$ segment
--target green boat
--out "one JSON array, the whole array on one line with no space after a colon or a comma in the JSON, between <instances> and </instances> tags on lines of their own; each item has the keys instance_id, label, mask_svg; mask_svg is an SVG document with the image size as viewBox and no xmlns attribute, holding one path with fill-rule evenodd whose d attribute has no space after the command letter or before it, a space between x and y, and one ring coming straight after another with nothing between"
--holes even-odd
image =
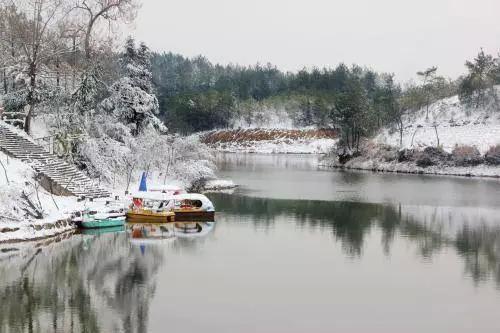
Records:
<instances>
[{"instance_id":1,"label":"green boat","mask_svg":"<svg viewBox=\"0 0 500 333\"><path fill-rule=\"evenodd\" d=\"M87 229L107 228L124 226L126 217L122 217L108 218L99 219L84 217L83 221L81 223L81 227Z\"/></svg>"}]
</instances>

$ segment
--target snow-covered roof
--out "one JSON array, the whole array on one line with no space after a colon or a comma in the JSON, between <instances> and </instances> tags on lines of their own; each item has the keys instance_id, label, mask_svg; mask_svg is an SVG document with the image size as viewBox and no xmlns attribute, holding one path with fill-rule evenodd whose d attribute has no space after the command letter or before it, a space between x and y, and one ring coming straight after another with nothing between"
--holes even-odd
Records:
<instances>
[{"instance_id":1,"label":"snow-covered roof","mask_svg":"<svg viewBox=\"0 0 500 333\"><path fill-rule=\"evenodd\" d=\"M183 193L185 194L180 194L171 196L171 198L175 199L176 200L198 200L202 202L210 202L210 201L205 195L196 193Z\"/></svg>"},{"instance_id":2,"label":"snow-covered roof","mask_svg":"<svg viewBox=\"0 0 500 333\"><path fill-rule=\"evenodd\" d=\"M205 195L197 193L184 193L176 195L173 195L165 193L148 191L142 192L139 191L132 194L132 198L138 198L143 199L160 201L175 200L199 200L203 202L211 202Z\"/></svg>"},{"instance_id":3,"label":"snow-covered roof","mask_svg":"<svg viewBox=\"0 0 500 333\"><path fill-rule=\"evenodd\" d=\"M184 189L179 186L175 185L171 185L167 184L168 185L153 185L149 186L149 190L152 191L181 191Z\"/></svg>"},{"instance_id":4,"label":"snow-covered roof","mask_svg":"<svg viewBox=\"0 0 500 333\"><path fill-rule=\"evenodd\" d=\"M132 197L134 198L150 200L159 201L166 201L171 200L171 195L166 193L148 191L142 192L138 192L132 193Z\"/></svg>"},{"instance_id":5,"label":"snow-covered roof","mask_svg":"<svg viewBox=\"0 0 500 333\"><path fill-rule=\"evenodd\" d=\"M197 200L201 201L202 207L210 211L214 210L213 204L205 195L197 193L184 193L176 195L166 194L168 193L154 192L149 191L147 192L136 192L132 194L133 199L134 198L157 201L166 201L175 200L179 201L184 200L193 200L191 201Z\"/></svg>"}]
</instances>

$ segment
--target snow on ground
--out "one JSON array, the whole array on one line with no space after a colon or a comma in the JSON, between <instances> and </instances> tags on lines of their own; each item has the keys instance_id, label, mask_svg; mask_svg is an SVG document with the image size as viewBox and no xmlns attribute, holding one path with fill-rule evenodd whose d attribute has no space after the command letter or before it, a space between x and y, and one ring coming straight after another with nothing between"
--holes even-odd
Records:
<instances>
[{"instance_id":1,"label":"snow on ground","mask_svg":"<svg viewBox=\"0 0 500 333\"><path fill-rule=\"evenodd\" d=\"M363 157L357 157L350 160L343 165L339 165L336 161L333 161L330 157L321 162L321 165L329 167L336 167L345 169L366 170L384 172L404 173L415 174L447 175L452 176L464 176L485 177L500 178L500 167L485 165L480 165L472 167L454 167L430 166L425 168L416 166L414 162L407 162L399 163L395 161L388 162L384 162Z\"/></svg>"},{"instance_id":2,"label":"snow on ground","mask_svg":"<svg viewBox=\"0 0 500 333\"><path fill-rule=\"evenodd\" d=\"M216 179L212 180L208 180L204 187L206 191L211 191L230 190L236 188L237 186L232 180L224 179Z\"/></svg>"},{"instance_id":3,"label":"snow on ground","mask_svg":"<svg viewBox=\"0 0 500 333\"><path fill-rule=\"evenodd\" d=\"M6 174L1 166L0 175L0 231L11 230L6 232L0 232L0 242L7 240L18 239L27 239L47 236L59 233L72 228L71 226L65 225L55 225L49 229L41 227L48 223L54 223L60 220L67 219L72 208L76 206L76 197L62 197L52 196L41 188L38 188L38 196L36 189L37 185L34 179L34 172L29 166L16 159L8 158L6 154L0 153L0 159L7 171ZM26 216L25 211L27 209L31 210L21 198L23 192L29 197L34 204L43 211L43 219L37 219L30 216Z\"/></svg>"},{"instance_id":4,"label":"snow on ground","mask_svg":"<svg viewBox=\"0 0 500 333\"><path fill-rule=\"evenodd\" d=\"M89 205L104 207L105 202L101 200L92 203L85 201L78 202L76 197L72 196L65 197L61 196L53 196L38 185L34 178L35 174L31 167L17 159L11 158L0 151L0 159L7 172L0 166L0 242L41 238L55 235L73 229L73 225L66 222L73 212L84 209ZM38 219L25 213L26 211L35 212L22 198L24 192L34 205L43 212L43 218Z\"/></svg>"},{"instance_id":5,"label":"snow on ground","mask_svg":"<svg viewBox=\"0 0 500 333\"><path fill-rule=\"evenodd\" d=\"M214 147L217 151L223 152L240 153L278 154L325 154L331 151L332 148L336 145L337 141L336 139L305 139L291 140L287 139L283 140L276 140L253 141L243 142L236 142L215 144Z\"/></svg>"},{"instance_id":6,"label":"snow on ground","mask_svg":"<svg viewBox=\"0 0 500 333\"><path fill-rule=\"evenodd\" d=\"M437 130L440 144L446 152L451 152L456 145L468 145L477 147L483 155L490 147L500 143L500 110L492 106L487 108L473 109L468 109L460 104L458 96L453 96L430 105L429 118L426 120L426 109L422 109L406 118L404 123L406 127L403 134L403 148L417 148L422 149L428 146L437 146L437 141L436 132L433 124L437 123ZM385 129L375 139L376 142L399 147L400 141L399 132Z\"/></svg>"},{"instance_id":7,"label":"snow on ground","mask_svg":"<svg viewBox=\"0 0 500 333\"><path fill-rule=\"evenodd\" d=\"M388 128L383 129L373 140L376 144L384 144L399 148L410 148L421 150L429 146L436 147L438 136L440 146L449 153L457 146L464 145L475 146L483 156L491 147L500 144L500 108L493 103L485 107L477 109L469 109L460 103L458 95L435 102L429 106L429 118L426 117L426 107L409 115L404 119L405 128L403 132L403 143L400 147L400 133L396 130ZM343 165L339 164L336 157L328 157L323 161L324 165L343 168L389 172L446 175L492 177L500 177L500 167L482 164L475 166L464 167L452 166L430 166L425 168L416 166L414 162L384 161L383 157L379 158L366 156L361 156L352 159ZM435 124L437 128L437 137L436 135Z\"/></svg>"},{"instance_id":8,"label":"snow on ground","mask_svg":"<svg viewBox=\"0 0 500 333\"><path fill-rule=\"evenodd\" d=\"M38 138L47 137L51 135L48 128L47 129L46 121L43 116L37 116L39 117L35 117L32 119L31 128L31 134L33 138Z\"/></svg>"}]
</instances>

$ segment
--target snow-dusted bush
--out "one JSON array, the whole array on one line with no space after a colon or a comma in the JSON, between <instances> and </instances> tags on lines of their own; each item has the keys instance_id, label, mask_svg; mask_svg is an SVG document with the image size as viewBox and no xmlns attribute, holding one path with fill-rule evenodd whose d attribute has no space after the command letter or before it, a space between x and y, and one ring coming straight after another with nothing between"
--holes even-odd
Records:
<instances>
[{"instance_id":1,"label":"snow-dusted bush","mask_svg":"<svg viewBox=\"0 0 500 333\"><path fill-rule=\"evenodd\" d=\"M460 145L462 146L456 145L452 152L452 158L456 166L471 166L481 164L483 160L479 151L477 147L465 145Z\"/></svg>"},{"instance_id":2,"label":"snow-dusted bush","mask_svg":"<svg viewBox=\"0 0 500 333\"><path fill-rule=\"evenodd\" d=\"M426 147L423 151L418 153L416 159L416 165L424 168L429 166L445 164L449 161L450 155L441 148L431 147Z\"/></svg>"},{"instance_id":3,"label":"snow-dusted bush","mask_svg":"<svg viewBox=\"0 0 500 333\"><path fill-rule=\"evenodd\" d=\"M183 137L171 135L162 135L150 127L134 138L129 132L123 136L118 127L106 123L102 124L95 123L94 127L99 136L89 137L80 144L78 153L82 160L81 164L86 166L88 173L116 187L128 188L130 184L141 171L163 175L163 182L174 179L188 186L197 179L204 178L214 178L215 165L212 160L212 156L209 149L194 136L190 137ZM120 132L120 135L113 137L108 134Z\"/></svg>"}]
</instances>

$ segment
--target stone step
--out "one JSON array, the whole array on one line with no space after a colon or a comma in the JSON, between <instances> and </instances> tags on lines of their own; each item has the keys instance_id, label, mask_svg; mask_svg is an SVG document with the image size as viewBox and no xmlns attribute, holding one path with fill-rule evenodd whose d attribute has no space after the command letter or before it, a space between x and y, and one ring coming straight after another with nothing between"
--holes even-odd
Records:
<instances>
[{"instance_id":1,"label":"stone step","mask_svg":"<svg viewBox=\"0 0 500 333\"><path fill-rule=\"evenodd\" d=\"M5 152L30 164L36 172L44 175L60 186L66 189L75 195L93 198L109 197L111 193L102 188L98 185L85 174L74 166L54 155L50 154L41 146L19 135L0 123L0 146Z\"/></svg>"}]
</instances>

